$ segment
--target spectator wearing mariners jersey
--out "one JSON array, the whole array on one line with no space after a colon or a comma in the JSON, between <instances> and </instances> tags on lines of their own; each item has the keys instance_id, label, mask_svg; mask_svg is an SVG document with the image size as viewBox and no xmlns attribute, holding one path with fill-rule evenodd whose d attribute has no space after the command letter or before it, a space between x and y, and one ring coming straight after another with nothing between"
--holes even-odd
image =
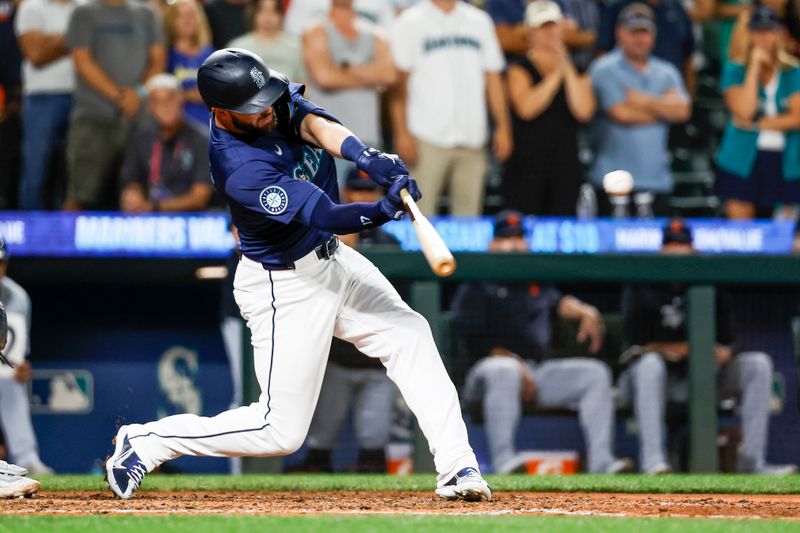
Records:
<instances>
[{"instance_id":1,"label":"spectator wearing mariners jersey","mask_svg":"<svg viewBox=\"0 0 800 533\"><path fill-rule=\"evenodd\" d=\"M21 209L40 210L50 207L45 200L49 164L58 144L65 139L75 83L74 67L68 51L64 46L64 36L70 16L77 5L76 0L27 0L20 5L16 20L16 30L21 49L25 59L23 66L23 166L20 184L20 199L19 204Z\"/></svg>"},{"instance_id":2,"label":"spectator wearing mariners jersey","mask_svg":"<svg viewBox=\"0 0 800 533\"><path fill-rule=\"evenodd\" d=\"M631 469L630 460L616 458L613 454L614 411L610 369L604 362L588 357L554 358L551 343L553 317L578 321L577 342L588 344L590 354L599 352L604 338L604 325L598 310L572 296L562 294L555 287L533 283L496 283L484 282L459 286L453 302L457 335L465 353L474 363L467 375L462 397L467 404L482 407L492 465L496 473L510 473L524 466L526 455L515 450L515 434L521 418L523 401L545 408L572 408L577 409L587 448L588 470L593 473L617 473ZM494 253L524 252L528 249L522 228L522 213L505 210L497 216L490 251Z\"/></svg>"},{"instance_id":3,"label":"spectator wearing mariners jersey","mask_svg":"<svg viewBox=\"0 0 800 533\"><path fill-rule=\"evenodd\" d=\"M124 186L120 202L122 210L126 212L171 211L198 211L207 208L212 195L212 188L208 175L208 135L194 121L188 120L182 111L183 99L180 85L176 77L162 73L151 78L146 85L148 93L147 106L153 120L142 124L134 134L121 173Z\"/></svg>"},{"instance_id":4,"label":"spectator wearing mariners jersey","mask_svg":"<svg viewBox=\"0 0 800 533\"><path fill-rule=\"evenodd\" d=\"M8 341L3 353L15 368L0 364L0 426L6 439L10 461L30 471L33 475L52 474L52 470L40 460L38 446L31 420L26 383L30 378L30 364L27 359L30 353L31 301L26 291L13 280L6 276L9 255L4 240L0 237L0 300L6 309L8 328Z\"/></svg>"},{"instance_id":5,"label":"spectator wearing mariners jersey","mask_svg":"<svg viewBox=\"0 0 800 533\"><path fill-rule=\"evenodd\" d=\"M146 6L121 0L95 0L75 8L69 24L64 44L70 49L78 77L68 135L67 157L68 163L68 188L64 208L69 210L113 208L117 205L117 177L135 119L139 112L144 94L143 82L165 69L166 57L162 28L153 10Z\"/></svg>"},{"instance_id":6,"label":"spectator wearing mariners jersey","mask_svg":"<svg viewBox=\"0 0 800 533\"><path fill-rule=\"evenodd\" d=\"M480 215L483 209L484 180L487 168L486 144L489 138L487 108L494 122L494 131L491 143L495 159L505 161L512 151L512 137L509 117L501 74L505 64L491 20L485 12L459 0L424 0L402 13L392 26L390 42L395 63L399 71L399 81L391 105L396 151L418 178L423 195L419 207L425 214L435 214L444 189L449 185L451 215Z\"/></svg>"},{"instance_id":7,"label":"spectator wearing mariners jersey","mask_svg":"<svg viewBox=\"0 0 800 533\"><path fill-rule=\"evenodd\" d=\"M616 32L618 48L592 63L589 71L599 106L600 113L596 123L595 147L596 155L590 174L591 182L600 188L605 173L620 169L629 171L634 177L634 201L641 216L648 216L666 209L666 200L673 187L667 143L670 124L687 121L691 111L690 101L680 73L674 66L651 55L656 29L653 11L645 4L635 3L621 11L617 24ZM602 210L607 211L610 206L604 205Z\"/></svg>"},{"instance_id":8,"label":"spectator wearing mariners jersey","mask_svg":"<svg viewBox=\"0 0 800 533\"><path fill-rule=\"evenodd\" d=\"M353 0L332 0L331 8L326 19L308 28L303 35L303 56L309 75L308 96L324 108L337 110L338 117L346 123L356 135L368 145L379 147L383 146L380 121L380 89L394 83L397 76L388 43L373 24L359 19L353 7ZM355 166L352 162L336 159L337 175L345 177Z\"/></svg>"},{"instance_id":9,"label":"spectator wearing mariners jersey","mask_svg":"<svg viewBox=\"0 0 800 533\"><path fill-rule=\"evenodd\" d=\"M622 401L632 401L639 426L640 454L640 470L650 473L670 472L671 468L666 456L664 422L667 399L686 400L680 393L686 377L689 352L686 325L686 285L638 285L626 287L623 294L622 308L626 338L634 345L623 354L622 362L629 365L620 378L620 389ZM737 344L726 299L718 298L716 344L713 354L705 355L716 359L718 393L721 398L739 398L743 437L737 463L738 472L768 474L788 474L796 471L795 465L770 465L766 460L773 368L769 355L750 346L744 351L735 350ZM687 255L694 253L691 231L682 220L671 220L663 231L662 254Z\"/></svg>"}]
</instances>

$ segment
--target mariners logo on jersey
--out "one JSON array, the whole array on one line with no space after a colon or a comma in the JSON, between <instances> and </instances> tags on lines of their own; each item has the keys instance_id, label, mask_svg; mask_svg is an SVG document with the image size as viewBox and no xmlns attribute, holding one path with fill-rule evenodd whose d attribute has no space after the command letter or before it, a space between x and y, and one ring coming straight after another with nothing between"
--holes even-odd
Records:
<instances>
[{"instance_id":1,"label":"mariners logo on jersey","mask_svg":"<svg viewBox=\"0 0 800 533\"><path fill-rule=\"evenodd\" d=\"M312 148L307 146L303 146L302 151L302 159L293 167L292 174L293 178L302 181L313 181L313 180L319 170L322 150Z\"/></svg>"},{"instance_id":2,"label":"mariners logo on jersey","mask_svg":"<svg viewBox=\"0 0 800 533\"><path fill-rule=\"evenodd\" d=\"M257 67L253 67L250 71L250 74L253 80L256 84L259 89L262 89L266 83L265 76Z\"/></svg>"},{"instance_id":3,"label":"mariners logo on jersey","mask_svg":"<svg viewBox=\"0 0 800 533\"><path fill-rule=\"evenodd\" d=\"M269 186L262 190L260 197L260 204L265 210L267 212L272 215L278 215L284 212L288 205L288 196L284 189L278 186Z\"/></svg>"}]
</instances>

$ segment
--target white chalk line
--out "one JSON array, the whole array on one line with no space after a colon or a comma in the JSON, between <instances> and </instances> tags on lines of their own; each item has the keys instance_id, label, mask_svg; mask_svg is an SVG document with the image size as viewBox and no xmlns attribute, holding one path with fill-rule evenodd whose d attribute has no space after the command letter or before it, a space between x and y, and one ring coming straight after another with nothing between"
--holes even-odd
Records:
<instances>
[{"instance_id":1,"label":"white chalk line","mask_svg":"<svg viewBox=\"0 0 800 533\"><path fill-rule=\"evenodd\" d=\"M583 510L577 511L555 508L528 508L526 509L512 509L467 512L463 511L422 511L356 510L304 511L300 510L272 512L254 509L237 510L233 512L229 510L187 509L169 511L152 509L70 510L63 509L36 511L21 509L0 512L0 516L5 515L55 514L64 515L118 515L127 514L160 515L273 515L279 516L294 515L306 516L317 515L402 515L429 516L499 516L522 515L574 516L587 517L638 518L722 519L731 520L763 520L767 518L757 515L708 515L700 516L677 513L664 513L653 515L618 512L607 512ZM800 517L778 517L769 519L791 521L798 521Z\"/></svg>"}]
</instances>

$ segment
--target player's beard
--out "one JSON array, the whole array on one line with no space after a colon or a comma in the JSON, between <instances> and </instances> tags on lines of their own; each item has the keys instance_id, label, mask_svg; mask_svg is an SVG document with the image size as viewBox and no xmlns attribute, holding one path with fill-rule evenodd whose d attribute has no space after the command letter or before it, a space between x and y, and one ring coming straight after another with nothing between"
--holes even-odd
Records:
<instances>
[{"instance_id":1,"label":"player's beard","mask_svg":"<svg viewBox=\"0 0 800 533\"><path fill-rule=\"evenodd\" d=\"M262 125L254 124L242 121L235 116L231 116L231 121L234 126L242 131L250 133L267 134L271 133L277 127L277 115L273 112L270 119L267 123Z\"/></svg>"}]
</instances>

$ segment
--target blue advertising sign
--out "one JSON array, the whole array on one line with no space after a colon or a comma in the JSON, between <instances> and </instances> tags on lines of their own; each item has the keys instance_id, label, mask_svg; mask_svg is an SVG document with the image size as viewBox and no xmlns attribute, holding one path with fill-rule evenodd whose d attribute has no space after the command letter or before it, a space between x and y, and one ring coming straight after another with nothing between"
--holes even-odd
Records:
<instances>
[{"instance_id":1,"label":"blue advertising sign","mask_svg":"<svg viewBox=\"0 0 800 533\"><path fill-rule=\"evenodd\" d=\"M127 215L119 213L52 213L4 212L0 215L0 233L5 239L11 254L22 257L125 257L221 259L229 256L233 246L233 238L228 230L229 220L226 213ZM664 219L592 219L554 218L529 216L524 219L525 232L532 253L594 254L601 253L655 253L659 250ZM795 226L794 222L765 220L749 221L730 221L714 219L691 219L686 222L692 228L696 248L703 253L786 254L791 252ZM493 228L492 217L457 218L453 217L438 217L430 220L453 252L482 252L487 250ZM419 251L419 243L411 222L404 220L385 225L384 229L398 238L405 251Z\"/></svg>"}]
</instances>

